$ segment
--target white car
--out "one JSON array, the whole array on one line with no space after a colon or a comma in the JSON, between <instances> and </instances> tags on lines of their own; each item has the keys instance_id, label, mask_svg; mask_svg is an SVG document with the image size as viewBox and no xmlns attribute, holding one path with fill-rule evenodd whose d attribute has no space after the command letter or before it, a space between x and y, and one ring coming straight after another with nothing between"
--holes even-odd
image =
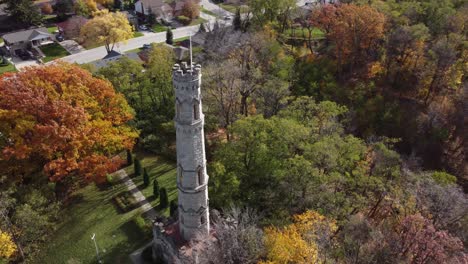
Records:
<instances>
[{"instance_id":1,"label":"white car","mask_svg":"<svg viewBox=\"0 0 468 264\"><path fill-rule=\"evenodd\" d=\"M147 26L143 25L140 25L139 28L141 30L148 30Z\"/></svg>"}]
</instances>

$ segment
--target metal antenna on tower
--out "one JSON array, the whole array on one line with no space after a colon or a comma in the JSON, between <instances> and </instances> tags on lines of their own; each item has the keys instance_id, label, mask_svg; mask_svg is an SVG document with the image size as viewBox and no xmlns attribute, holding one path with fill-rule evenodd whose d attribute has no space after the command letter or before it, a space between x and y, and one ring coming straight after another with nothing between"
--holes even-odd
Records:
<instances>
[{"instance_id":1,"label":"metal antenna on tower","mask_svg":"<svg viewBox=\"0 0 468 264\"><path fill-rule=\"evenodd\" d=\"M190 69L193 70L193 66L191 65L193 65L192 56L192 49L191 34L189 37L189 42L190 48L189 53L190 51Z\"/></svg>"}]
</instances>

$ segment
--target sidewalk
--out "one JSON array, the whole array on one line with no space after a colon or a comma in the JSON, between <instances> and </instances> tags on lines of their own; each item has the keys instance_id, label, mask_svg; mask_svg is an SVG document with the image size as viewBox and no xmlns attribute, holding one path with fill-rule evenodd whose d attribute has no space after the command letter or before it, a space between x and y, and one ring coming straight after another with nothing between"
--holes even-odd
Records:
<instances>
[{"instance_id":1,"label":"sidewalk","mask_svg":"<svg viewBox=\"0 0 468 264\"><path fill-rule=\"evenodd\" d=\"M114 173L114 176L118 179L127 187L128 191L132 194L136 201L137 201L138 205L137 209L138 209L142 210L145 217L147 219L151 221L155 219L157 215L156 211L154 210L149 202L134 183L132 180L123 169L120 170Z\"/></svg>"}]
</instances>

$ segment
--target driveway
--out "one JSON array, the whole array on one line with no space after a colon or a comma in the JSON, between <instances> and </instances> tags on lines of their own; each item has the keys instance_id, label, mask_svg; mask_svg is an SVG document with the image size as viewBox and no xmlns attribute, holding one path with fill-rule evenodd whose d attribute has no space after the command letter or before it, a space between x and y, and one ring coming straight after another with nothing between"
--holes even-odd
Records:
<instances>
[{"instance_id":1,"label":"driveway","mask_svg":"<svg viewBox=\"0 0 468 264\"><path fill-rule=\"evenodd\" d=\"M18 71L20 71L26 67L31 66L36 66L41 65L35 60L30 60L24 61L18 57L16 57L14 56L11 61L15 66Z\"/></svg>"},{"instance_id":2,"label":"driveway","mask_svg":"<svg viewBox=\"0 0 468 264\"><path fill-rule=\"evenodd\" d=\"M200 5L207 10L211 11L212 12L221 17L227 16L229 15L233 15L232 13L227 11L223 9L219 6L215 4L210 0L201 0Z\"/></svg>"},{"instance_id":3,"label":"driveway","mask_svg":"<svg viewBox=\"0 0 468 264\"><path fill-rule=\"evenodd\" d=\"M76 54L82 52L87 50L85 49L75 41L73 40L63 40L65 41L59 42L57 42L71 54Z\"/></svg>"}]
</instances>

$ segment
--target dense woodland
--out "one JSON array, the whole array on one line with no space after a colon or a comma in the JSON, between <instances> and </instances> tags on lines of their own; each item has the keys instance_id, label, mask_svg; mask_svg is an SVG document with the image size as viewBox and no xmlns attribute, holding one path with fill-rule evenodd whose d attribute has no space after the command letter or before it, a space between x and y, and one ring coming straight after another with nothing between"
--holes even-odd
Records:
<instances>
[{"instance_id":1,"label":"dense woodland","mask_svg":"<svg viewBox=\"0 0 468 264\"><path fill-rule=\"evenodd\" d=\"M247 15L236 14L233 27L216 26L209 31L203 51L196 56L196 62L204 65L202 86L210 181L210 206L221 213L212 220L217 237L200 258L205 263L467 263L468 221L467 173L464 130L466 109L467 35L468 6L462 1L354 1L338 4L321 4L306 10L298 10L294 0L249 0ZM124 163L114 155L126 149L137 148L175 159L174 103L171 70L174 59L171 49L159 44L152 47L148 61L143 65L129 59L123 59L99 70L64 64L31 69L27 72L4 74L0 80L0 146L2 150L0 187L0 239L14 244L0 252L6 256L14 247L27 259L32 259L49 231L60 221L59 213L74 190L85 184L105 181L105 176Z\"/></svg>"}]
</instances>

